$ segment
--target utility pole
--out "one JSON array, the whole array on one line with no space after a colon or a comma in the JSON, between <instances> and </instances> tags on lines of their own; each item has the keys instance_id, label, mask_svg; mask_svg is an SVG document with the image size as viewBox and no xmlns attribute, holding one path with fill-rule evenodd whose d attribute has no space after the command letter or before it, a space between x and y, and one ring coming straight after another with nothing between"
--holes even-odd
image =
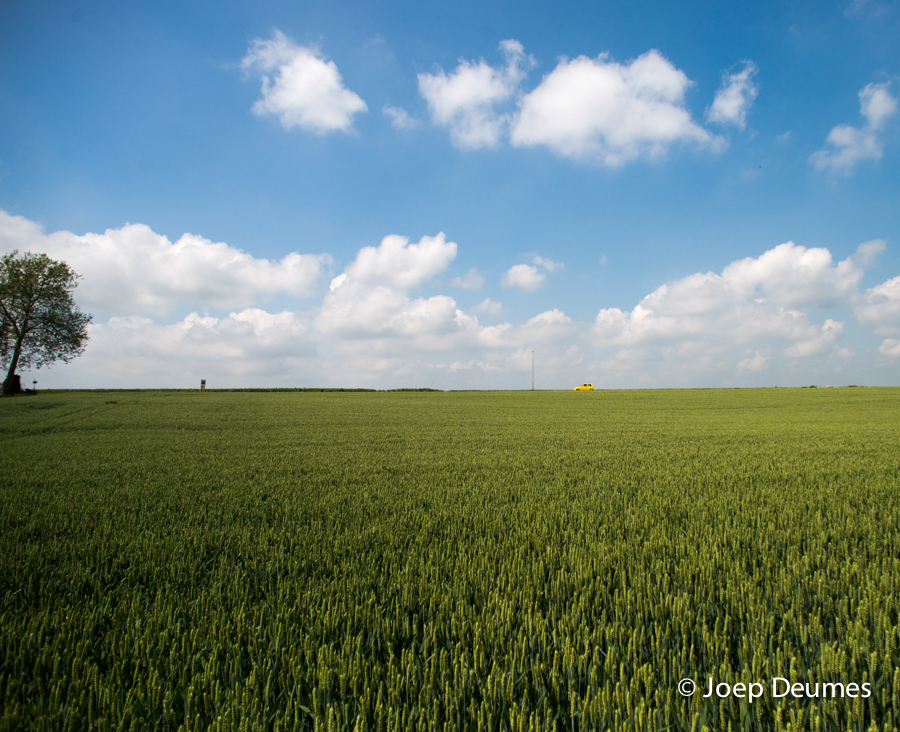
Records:
<instances>
[{"instance_id":1,"label":"utility pole","mask_svg":"<svg viewBox=\"0 0 900 732\"><path fill-rule=\"evenodd\" d=\"M532 350L532 391L534 391L534 350Z\"/></svg>"}]
</instances>

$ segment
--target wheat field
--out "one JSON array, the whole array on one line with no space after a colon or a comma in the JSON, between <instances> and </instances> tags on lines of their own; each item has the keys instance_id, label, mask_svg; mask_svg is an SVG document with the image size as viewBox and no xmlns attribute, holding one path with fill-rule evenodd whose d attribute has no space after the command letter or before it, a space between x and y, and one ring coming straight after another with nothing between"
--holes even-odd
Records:
<instances>
[{"instance_id":1,"label":"wheat field","mask_svg":"<svg viewBox=\"0 0 900 732\"><path fill-rule=\"evenodd\" d=\"M900 721L900 388L663 391L394 393L226 392L53 392L0 401L0 730L669 730L893 730ZM774 677L805 685L868 684L868 697L771 694ZM758 683L766 689L759 698L704 696L708 685ZM697 682L693 697L678 693L683 678Z\"/></svg>"}]
</instances>

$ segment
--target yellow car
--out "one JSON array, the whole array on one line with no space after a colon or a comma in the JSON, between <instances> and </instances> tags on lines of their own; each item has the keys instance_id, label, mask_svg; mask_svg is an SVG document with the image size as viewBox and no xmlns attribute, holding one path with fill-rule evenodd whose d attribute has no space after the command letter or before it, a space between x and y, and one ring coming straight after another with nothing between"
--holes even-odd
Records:
<instances>
[{"instance_id":1,"label":"yellow car","mask_svg":"<svg viewBox=\"0 0 900 732\"><path fill-rule=\"evenodd\" d=\"M589 383L585 383L578 386L573 389L575 391L594 391L593 384Z\"/></svg>"}]
</instances>

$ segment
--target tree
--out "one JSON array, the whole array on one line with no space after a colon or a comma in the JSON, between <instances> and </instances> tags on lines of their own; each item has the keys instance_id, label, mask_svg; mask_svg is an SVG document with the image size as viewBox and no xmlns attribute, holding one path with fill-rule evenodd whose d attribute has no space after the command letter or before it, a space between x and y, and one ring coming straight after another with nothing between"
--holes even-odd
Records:
<instances>
[{"instance_id":1,"label":"tree","mask_svg":"<svg viewBox=\"0 0 900 732\"><path fill-rule=\"evenodd\" d=\"M43 254L26 253L20 256L16 250L0 259L0 360L3 367L9 366L1 388L3 396L21 391L16 370L19 366L40 368L57 360L67 363L82 353L88 340L87 327L92 317L80 311L71 296L80 276L73 272L66 263L53 260Z\"/></svg>"}]
</instances>

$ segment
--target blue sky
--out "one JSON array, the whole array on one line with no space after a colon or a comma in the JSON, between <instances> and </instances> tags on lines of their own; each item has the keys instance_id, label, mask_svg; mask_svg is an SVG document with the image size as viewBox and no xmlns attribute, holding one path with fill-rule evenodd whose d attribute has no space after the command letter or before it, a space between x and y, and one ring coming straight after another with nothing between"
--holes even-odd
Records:
<instances>
[{"instance_id":1,"label":"blue sky","mask_svg":"<svg viewBox=\"0 0 900 732\"><path fill-rule=\"evenodd\" d=\"M900 3L869 0L829 3L452 3L67 3L0 3L0 250L47 251L85 275L76 297L94 317L90 344L81 359L27 376L49 386L192 386L202 378L220 385L529 388L534 349L539 388L569 388L585 380L604 387L747 386L900 382L900 113Z\"/></svg>"}]
</instances>

